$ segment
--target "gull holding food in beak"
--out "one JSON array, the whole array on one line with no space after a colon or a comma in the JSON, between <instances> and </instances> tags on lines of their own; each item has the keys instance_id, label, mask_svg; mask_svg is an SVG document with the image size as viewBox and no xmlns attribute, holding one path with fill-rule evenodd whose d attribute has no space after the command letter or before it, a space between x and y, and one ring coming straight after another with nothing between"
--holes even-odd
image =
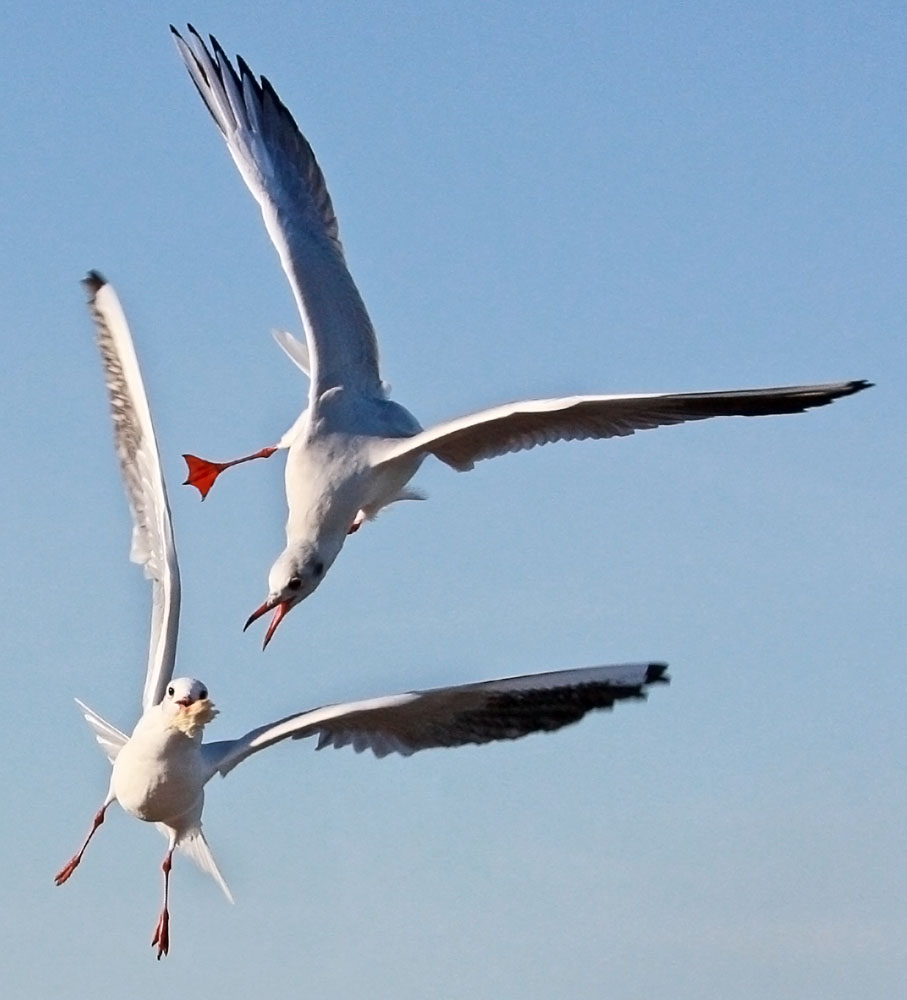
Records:
<instances>
[{"instance_id":1,"label":"gull holding food in beak","mask_svg":"<svg viewBox=\"0 0 907 1000\"><path fill-rule=\"evenodd\" d=\"M643 700L649 685L668 682L665 663L634 663L550 672L360 700L300 712L252 730L238 739L202 743L205 726L217 715L206 686L196 678L172 678L176 648L180 598L179 573L166 490L146 395L127 323L115 292L96 271L86 279L112 409L116 446L133 518L132 559L144 566L153 591L150 649L142 701L143 713L129 737L79 701L78 705L113 766L109 789L79 850L54 878L58 886L70 879L114 800L136 818L153 823L166 835L163 906L151 941L159 960L170 948L169 889L173 855L179 847L215 879L232 902L230 891L213 858L201 828L205 785L215 774L225 775L244 759L283 740L318 736L317 748L352 746L357 753L370 748L379 758L394 752L407 756L421 750L515 739L537 731L551 731L576 722L593 709L610 709L618 700Z\"/></svg>"},{"instance_id":2,"label":"gull holding food in beak","mask_svg":"<svg viewBox=\"0 0 907 1000\"><path fill-rule=\"evenodd\" d=\"M116 449L133 519L131 555L152 582L152 608L150 645L142 702L143 714L129 737L79 703L113 765L108 792L80 849L55 877L57 886L67 881L81 861L84 851L105 817L107 808L116 800L130 815L156 824L169 841L164 860L164 903L152 940L159 958L169 949L169 882L174 850L181 848L231 896L201 830L204 778L199 746L204 726L217 714L202 682L188 678L172 679L179 626L180 578L168 500L150 410L128 325L116 293L100 274L92 271L84 281L96 327L113 420Z\"/></svg>"},{"instance_id":3,"label":"gull holding food in beak","mask_svg":"<svg viewBox=\"0 0 907 1000\"><path fill-rule=\"evenodd\" d=\"M429 454L462 472L481 460L557 441L627 436L639 430L720 416L754 416L801 412L867 388L866 381L678 394L596 395L528 400L493 407L423 429L410 412L389 398L379 373L377 339L364 304L346 264L333 205L313 150L267 78L257 79L240 56L233 65L213 36L210 50L190 24L185 38L171 26L180 54L245 183L257 201L296 300L305 333L306 347L282 333L278 342L310 377L307 407L279 442L240 459L217 464L188 454L189 484L196 486L204 498L223 469L287 449L285 479L288 510L285 548L269 571L267 599L250 616L245 627L273 610L264 646L288 612L321 584L348 535L390 503L421 496L406 485Z\"/></svg>"}]
</instances>

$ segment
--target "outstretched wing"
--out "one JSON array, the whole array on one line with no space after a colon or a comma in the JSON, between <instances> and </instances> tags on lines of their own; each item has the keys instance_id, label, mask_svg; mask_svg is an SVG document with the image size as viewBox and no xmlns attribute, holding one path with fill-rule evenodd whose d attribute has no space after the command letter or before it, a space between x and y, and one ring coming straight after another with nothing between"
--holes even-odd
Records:
<instances>
[{"instance_id":1,"label":"outstretched wing","mask_svg":"<svg viewBox=\"0 0 907 1000\"><path fill-rule=\"evenodd\" d=\"M180 588L179 570L172 530L171 515L152 421L141 374L127 321L115 292L98 272L92 271L84 280L103 364L114 427L115 444L133 520L131 560L143 566L146 577L152 581L152 608L149 655L142 700L143 711L160 701L173 672L179 620Z\"/></svg>"},{"instance_id":2,"label":"outstretched wing","mask_svg":"<svg viewBox=\"0 0 907 1000\"><path fill-rule=\"evenodd\" d=\"M630 435L639 430L720 416L758 416L800 412L866 389L872 384L861 380L817 385L697 393L581 396L522 401L498 406L439 424L390 446L382 459L382 464L419 453L431 454L461 472L471 469L477 461L562 440L600 439Z\"/></svg>"},{"instance_id":3,"label":"outstretched wing","mask_svg":"<svg viewBox=\"0 0 907 1000\"><path fill-rule=\"evenodd\" d=\"M515 739L537 731L551 731L579 720L590 710L611 708L617 700L644 698L648 684L668 682L665 663L633 663L544 673L395 695L324 707L298 714L252 731L237 740L205 744L202 749L209 772L225 775L243 759L284 739L318 736L317 748L352 746L357 753L370 748L378 758L394 752L407 756L419 750Z\"/></svg>"},{"instance_id":4,"label":"outstretched wing","mask_svg":"<svg viewBox=\"0 0 907 1000\"><path fill-rule=\"evenodd\" d=\"M377 341L361 297L346 266L331 198L311 147L267 79L257 80L241 57L237 57L238 73L216 40L211 36L211 52L190 24L186 40L171 26L178 48L191 77L227 143L228 149L246 184L260 206L269 235L277 250L303 320L311 365L310 401L332 387L342 384L376 396L380 390Z\"/></svg>"}]
</instances>

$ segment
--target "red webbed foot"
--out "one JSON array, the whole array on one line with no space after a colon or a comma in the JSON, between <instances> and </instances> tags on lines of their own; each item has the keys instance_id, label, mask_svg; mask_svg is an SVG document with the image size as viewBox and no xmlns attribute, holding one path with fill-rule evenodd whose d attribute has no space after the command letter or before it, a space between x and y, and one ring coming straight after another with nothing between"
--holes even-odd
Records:
<instances>
[{"instance_id":1,"label":"red webbed foot","mask_svg":"<svg viewBox=\"0 0 907 1000\"><path fill-rule=\"evenodd\" d=\"M152 947L157 946L158 950L156 956L159 961L162 956L169 954L169 912L166 907L161 914L151 942Z\"/></svg>"},{"instance_id":2,"label":"red webbed foot","mask_svg":"<svg viewBox=\"0 0 907 1000\"><path fill-rule=\"evenodd\" d=\"M66 882L75 870L81 859L79 856L75 856L58 872L54 879L55 885L59 886Z\"/></svg>"},{"instance_id":3,"label":"red webbed foot","mask_svg":"<svg viewBox=\"0 0 907 1000\"><path fill-rule=\"evenodd\" d=\"M188 476L183 485L195 486L201 494L201 500L205 499L218 476L231 463L219 463L211 462L189 454L184 454L183 457L187 463L188 471Z\"/></svg>"},{"instance_id":4,"label":"red webbed foot","mask_svg":"<svg viewBox=\"0 0 907 1000\"><path fill-rule=\"evenodd\" d=\"M253 454L234 460L221 463L209 461L190 454L183 455L188 467L188 476L182 485L189 485L197 487L203 501L208 494L219 474L229 467L259 458L268 458L276 451L276 447L272 446L264 448Z\"/></svg>"}]
</instances>

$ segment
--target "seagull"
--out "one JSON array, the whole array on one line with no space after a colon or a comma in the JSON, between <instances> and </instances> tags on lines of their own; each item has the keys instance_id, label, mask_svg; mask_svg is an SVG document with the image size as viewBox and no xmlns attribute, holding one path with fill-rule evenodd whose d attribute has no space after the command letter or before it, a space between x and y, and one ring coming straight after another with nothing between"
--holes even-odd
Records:
<instances>
[{"instance_id":1,"label":"seagull","mask_svg":"<svg viewBox=\"0 0 907 1000\"><path fill-rule=\"evenodd\" d=\"M814 385L673 394L589 395L520 401L496 406L423 429L410 412L389 398L379 373L377 339L363 302L346 265L333 205L314 152L267 78L257 79L239 55L234 66L213 35L210 49L190 24L186 39L171 25L177 48L242 177L257 202L293 292L305 332L306 347L286 333L279 337L282 346L309 376L308 406L277 443L230 462L212 462L187 454L188 480L204 498L223 469L286 449L287 544L269 572L267 599L247 620L245 628L270 611L274 612L264 639L265 647L286 614L320 585L349 534L392 502L422 497L407 485L427 456L432 455L459 472L471 469L478 461L556 441L627 436L639 430L719 416L753 416L801 412L869 387L863 380Z\"/></svg>"},{"instance_id":2,"label":"seagull","mask_svg":"<svg viewBox=\"0 0 907 1000\"><path fill-rule=\"evenodd\" d=\"M644 699L651 684L668 683L667 664L653 662L591 667L534 674L365 699L302 711L254 729L237 739L204 743L204 729L218 714L204 682L189 677L173 678L180 605L179 571L166 488L145 390L127 322L115 291L97 271L85 278L103 363L113 419L116 447L133 519L131 558L142 566L152 582L151 636L140 718L129 737L77 699L80 709L113 767L108 791L79 850L55 876L57 886L69 880L113 801L139 820L154 823L168 840L162 866L164 877L163 904L151 942L160 960L170 949L169 889L173 855L179 847L219 884L231 903L233 899L201 829L205 784L217 774L225 776L244 759L284 740L317 737L316 748L352 746L357 753L369 749L379 758L394 752L406 756L421 750L515 739L537 731L551 731L578 721L593 709L610 709L619 700Z\"/></svg>"}]
</instances>

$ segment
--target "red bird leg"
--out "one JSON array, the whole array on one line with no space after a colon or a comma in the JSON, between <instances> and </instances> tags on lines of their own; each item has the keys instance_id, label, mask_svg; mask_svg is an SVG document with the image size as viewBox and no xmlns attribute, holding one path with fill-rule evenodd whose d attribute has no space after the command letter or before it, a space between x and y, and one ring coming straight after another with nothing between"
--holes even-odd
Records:
<instances>
[{"instance_id":1,"label":"red bird leg","mask_svg":"<svg viewBox=\"0 0 907 1000\"><path fill-rule=\"evenodd\" d=\"M190 454L183 455L188 467L188 477L183 484L196 487L204 500L220 473L230 467L259 458L269 458L278 448L274 446L264 448L253 454L234 460L222 463L212 462Z\"/></svg>"},{"instance_id":2,"label":"red bird leg","mask_svg":"<svg viewBox=\"0 0 907 1000\"><path fill-rule=\"evenodd\" d=\"M104 821L106 809L109 803L105 803L96 814L94 818L92 827L88 835L77 853L60 871L55 877L54 881L57 886L59 886L66 882L78 866L87 847L94 834L98 828Z\"/></svg>"},{"instance_id":3,"label":"red bird leg","mask_svg":"<svg viewBox=\"0 0 907 1000\"><path fill-rule=\"evenodd\" d=\"M163 908L158 921L151 944L159 949L156 956L158 960L169 952L169 877L172 865L172 859L173 849L171 848L166 854L162 864L162 870L164 874L164 899Z\"/></svg>"}]
</instances>

